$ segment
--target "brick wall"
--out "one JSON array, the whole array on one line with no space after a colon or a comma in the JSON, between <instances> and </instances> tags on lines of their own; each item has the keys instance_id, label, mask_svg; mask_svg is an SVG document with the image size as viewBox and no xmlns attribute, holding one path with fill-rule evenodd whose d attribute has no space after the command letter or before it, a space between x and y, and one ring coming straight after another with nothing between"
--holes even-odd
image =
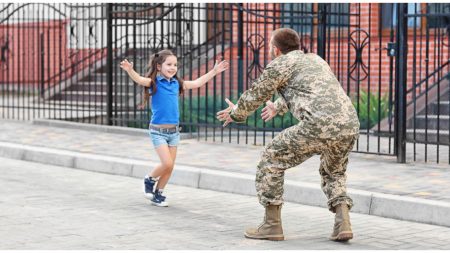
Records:
<instances>
[{"instance_id":1,"label":"brick wall","mask_svg":"<svg viewBox=\"0 0 450 253\"><path fill-rule=\"evenodd\" d=\"M4 48L3 53L2 61L0 61L0 84L14 84L19 83L30 86L37 86L41 84L43 70L45 87L47 87L69 77L92 64L95 60L106 56L106 51L99 49L69 49L67 43L67 20L58 20L54 21L0 25L0 46ZM8 50L6 50L6 44L8 44ZM44 56L40 53L44 50ZM62 75L55 75L61 73L62 71Z\"/></svg>"}]
</instances>

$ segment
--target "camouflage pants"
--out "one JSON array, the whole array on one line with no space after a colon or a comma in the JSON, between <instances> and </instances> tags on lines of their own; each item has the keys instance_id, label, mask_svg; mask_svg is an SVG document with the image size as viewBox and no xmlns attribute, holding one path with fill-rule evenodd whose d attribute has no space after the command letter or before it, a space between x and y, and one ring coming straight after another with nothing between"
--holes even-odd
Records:
<instances>
[{"instance_id":1,"label":"camouflage pants","mask_svg":"<svg viewBox=\"0 0 450 253\"><path fill-rule=\"evenodd\" d=\"M320 159L321 161L319 170L321 177L321 187L323 191L328 199L328 206L330 211L334 212L334 207L342 203L347 203L350 209L353 205L352 199L346 195L346 169L348 162L348 156L358 136L353 135L349 136L344 136L331 139L320 139L308 137L303 135L299 126L292 126L279 134L266 146L259 163L257 167L256 180L256 189L260 203L264 206L271 204L278 205L283 203L283 196L284 174L286 169L297 166L314 155L321 155Z\"/></svg>"}]
</instances>

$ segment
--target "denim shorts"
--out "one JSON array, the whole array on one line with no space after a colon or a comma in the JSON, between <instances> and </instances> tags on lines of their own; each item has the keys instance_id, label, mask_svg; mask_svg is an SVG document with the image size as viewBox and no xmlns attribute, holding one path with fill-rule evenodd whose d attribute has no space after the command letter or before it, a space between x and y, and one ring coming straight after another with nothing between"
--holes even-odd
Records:
<instances>
[{"instance_id":1,"label":"denim shorts","mask_svg":"<svg viewBox=\"0 0 450 253\"><path fill-rule=\"evenodd\" d=\"M180 134L178 131L174 133L162 133L156 130L150 129L149 134L153 143L154 148L156 148L164 144L170 146L177 146L180 140Z\"/></svg>"}]
</instances>

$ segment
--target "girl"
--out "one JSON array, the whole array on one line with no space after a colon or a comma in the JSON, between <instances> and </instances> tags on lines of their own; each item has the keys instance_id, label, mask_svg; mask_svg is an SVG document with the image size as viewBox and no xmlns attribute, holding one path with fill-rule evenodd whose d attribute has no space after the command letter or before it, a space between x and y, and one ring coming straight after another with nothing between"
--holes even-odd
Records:
<instances>
[{"instance_id":1,"label":"girl","mask_svg":"<svg viewBox=\"0 0 450 253\"><path fill-rule=\"evenodd\" d=\"M193 81L184 81L176 76L177 70L177 57L169 50L162 50L154 55L149 64L149 70L145 77L141 76L133 70L133 64L129 62L125 59L120 63L120 67L127 72L131 79L138 84L148 88L144 88L144 100L143 105L145 105L151 95L152 96L151 103L152 117L149 126L149 133L161 163L156 166L144 179L144 195L151 200L151 203L157 206L168 206L168 203L163 195L163 190L169 179L173 169L176 156L177 148L180 139L179 128L179 115L178 96L182 94L184 90L198 88L202 86L216 75L228 69L228 62L224 61L218 63L217 60L213 69L204 75Z\"/></svg>"}]
</instances>

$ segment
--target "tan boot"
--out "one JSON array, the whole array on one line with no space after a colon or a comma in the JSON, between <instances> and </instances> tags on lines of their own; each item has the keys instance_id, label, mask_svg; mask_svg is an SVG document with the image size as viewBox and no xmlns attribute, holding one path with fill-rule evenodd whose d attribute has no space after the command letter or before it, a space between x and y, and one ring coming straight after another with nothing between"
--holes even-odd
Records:
<instances>
[{"instance_id":1,"label":"tan boot","mask_svg":"<svg viewBox=\"0 0 450 253\"><path fill-rule=\"evenodd\" d=\"M344 203L337 206L336 205L336 209L335 222L333 232L330 238L330 240L337 241L347 241L353 238L353 234L351 228L349 213L348 205Z\"/></svg>"},{"instance_id":2,"label":"tan boot","mask_svg":"<svg viewBox=\"0 0 450 253\"><path fill-rule=\"evenodd\" d=\"M246 238L255 239L263 239L275 241L279 241L284 240L283 229L282 231L281 214L281 205L268 205L265 209L265 214L264 221L259 227L255 228L251 228L246 230L245 235Z\"/></svg>"}]
</instances>

